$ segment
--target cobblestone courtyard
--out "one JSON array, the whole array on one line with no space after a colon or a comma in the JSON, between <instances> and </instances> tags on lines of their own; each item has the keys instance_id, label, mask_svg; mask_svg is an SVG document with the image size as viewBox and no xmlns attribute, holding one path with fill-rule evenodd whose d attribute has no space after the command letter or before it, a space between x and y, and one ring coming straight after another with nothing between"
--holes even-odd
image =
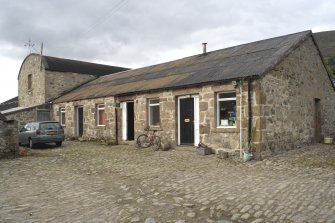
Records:
<instances>
[{"instance_id":1,"label":"cobblestone courtyard","mask_svg":"<svg viewBox=\"0 0 335 223\"><path fill-rule=\"evenodd\" d=\"M198 156L192 148L182 147L169 151L153 151L149 149L137 149L132 146L113 146L67 141L62 148L35 149L30 151L30 156L13 159L0 159L0 222L160 222L269 222L335 222L335 146L319 144L291 151L261 162L243 162L235 158L230 158L218 163L215 155L205 156Z\"/></svg>"}]
</instances>

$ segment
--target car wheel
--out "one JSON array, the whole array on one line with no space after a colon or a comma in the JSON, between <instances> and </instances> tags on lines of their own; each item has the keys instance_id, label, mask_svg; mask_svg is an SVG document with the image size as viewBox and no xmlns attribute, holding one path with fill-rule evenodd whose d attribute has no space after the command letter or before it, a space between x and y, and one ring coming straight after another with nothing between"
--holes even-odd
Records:
<instances>
[{"instance_id":1,"label":"car wheel","mask_svg":"<svg viewBox=\"0 0 335 223\"><path fill-rule=\"evenodd\" d=\"M32 148L30 149L34 148L34 144L32 140L30 138L29 140L29 148Z\"/></svg>"},{"instance_id":2,"label":"car wheel","mask_svg":"<svg viewBox=\"0 0 335 223\"><path fill-rule=\"evenodd\" d=\"M59 147L62 145L62 142L56 142L56 146Z\"/></svg>"}]
</instances>

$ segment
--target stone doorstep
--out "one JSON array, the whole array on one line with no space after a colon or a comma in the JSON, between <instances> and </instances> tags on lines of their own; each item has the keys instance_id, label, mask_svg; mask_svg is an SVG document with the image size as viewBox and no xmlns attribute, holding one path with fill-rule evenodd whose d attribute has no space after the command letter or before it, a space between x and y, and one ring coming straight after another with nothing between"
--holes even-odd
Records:
<instances>
[{"instance_id":1,"label":"stone doorstep","mask_svg":"<svg viewBox=\"0 0 335 223\"><path fill-rule=\"evenodd\" d=\"M123 145L128 145L132 146L135 145L135 141L134 140L130 141L126 140L126 141L123 140L118 144Z\"/></svg>"},{"instance_id":2,"label":"stone doorstep","mask_svg":"<svg viewBox=\"0 0 335 223\"><path fill-rule=\"evenodd\" d=\"M240 152L239 150L234 150L226 148L212 148L211 147L213 154L217 154L220 152L218 151L228 152L228 156L239 156Z\"/></svg>"}]
</instances>

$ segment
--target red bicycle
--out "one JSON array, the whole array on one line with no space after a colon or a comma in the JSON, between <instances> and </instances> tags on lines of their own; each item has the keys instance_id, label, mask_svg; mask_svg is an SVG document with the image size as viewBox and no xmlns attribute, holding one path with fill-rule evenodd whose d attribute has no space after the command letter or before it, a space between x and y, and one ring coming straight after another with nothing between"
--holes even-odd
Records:
<instances>
[{"instance_id":1,"label":"red bicycle","mask_svg":"<svg viewBox=\"0 0 335 223\"><path fill-rule=\"evenodd\" d=\"M152 130L146 129L146 133L144 134L139 135L136 142L138 146L138 147L142 148L146 148L151 147L155 150L159 150L161 146L161 141L160 137L156 135L157 130Z\"/></svg>"}]
</instances>

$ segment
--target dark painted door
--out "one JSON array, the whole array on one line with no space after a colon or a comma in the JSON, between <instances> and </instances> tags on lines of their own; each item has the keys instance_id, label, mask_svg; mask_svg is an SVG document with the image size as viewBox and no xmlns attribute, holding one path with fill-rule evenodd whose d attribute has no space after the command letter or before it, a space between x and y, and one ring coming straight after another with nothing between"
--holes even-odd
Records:
<instances>
[{"instance_id":1,"label":"dark painted door","mask_svg":"<svg viewBox=\"0 0 335 223\"><path fill-rule=\"evenodd\" d=\"M78 130L78 135L79 137L83 135L83 107L78 107L77 110L77 114Z\"/></svg>"},{"instance_id":2,"label":"dark painted door","mask_svg":"<svg viewBox=\"0 0 335 223\"><path fill-rule=\"evenodd\" d=\"M127 102L127 140L134 140L134 102Z\"/></svg>"},{"instance_id":3,"label":"dark painted door","mask_svg":"<svg viewBox=\"0 0 335 223\"><path fill-rule=\"evenodd\" d=\"M180 99L180 144L193 145L194 143L194 98L187 98L183 99Z\"/></svg>"}]
</instances>

